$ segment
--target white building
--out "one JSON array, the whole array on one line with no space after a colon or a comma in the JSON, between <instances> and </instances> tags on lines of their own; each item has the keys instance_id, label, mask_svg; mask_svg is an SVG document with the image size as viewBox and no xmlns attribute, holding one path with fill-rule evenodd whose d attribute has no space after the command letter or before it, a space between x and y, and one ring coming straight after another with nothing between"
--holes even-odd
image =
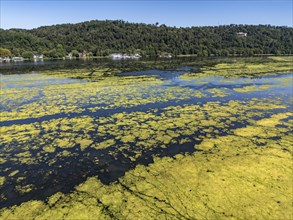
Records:
<instances>
[{"instance_id":1,"label":"white building","mask_svg":"<svg viewBox=\"0 0 293 220\"><path fill-rule=\"evenodd\" d=\"M24 61L24 58L22 57L14 57L13 56L12 61L16 62L20 62Z\"/></svg>"},{"instance_id":2,"label":"white building","mask_svg":"<svg viewBox=\"0 0 293 220\"><path fill-rule=\"evenodd\" d=\"M243 32L238 32L237 35L240 36L247 37L247 33Z\"/></svg>"},{"instance_id":3,"label":"white building","mask_svg":"<svg viewBox=\"0 0 293 220\"><path fill-rule=\"evenodd\" d=\"M137 54L125 54L113 53L115 54L110 54L110 57L113 59L137 59L141 58L141 55Z\"/></svg>"},{"instance_id":4,"label":"white building","mask_svg":"<svg viewBox=\"0 0 293 220\"><path fill-rule=\"evenodd\" d=\"M35 61L42 60L43 60L44 57L41 53L40 55L38 54L36 55L33 56L33 57Z\"/></svg>"},{"instance_id":5,"label":"white building","mask_svg":"<svg viewBox=\"0 0 293 220\"><path fill-rule=\"evenodd\" d=\"M64 57L66 58L64 59L70 59L71 60L73 56L72 57L72 53L70 53Z\"/></svg>"},{"instance_id":6,"label":"white building","mask_svg":"<svg viewBox=\"0 0 293 220\"><path fill-rule=\"evenodd\" d=\"M1 62L10 62L11 61L10 57L6 56L7 57L2 58Z\"/></svg>"}]
</instances>

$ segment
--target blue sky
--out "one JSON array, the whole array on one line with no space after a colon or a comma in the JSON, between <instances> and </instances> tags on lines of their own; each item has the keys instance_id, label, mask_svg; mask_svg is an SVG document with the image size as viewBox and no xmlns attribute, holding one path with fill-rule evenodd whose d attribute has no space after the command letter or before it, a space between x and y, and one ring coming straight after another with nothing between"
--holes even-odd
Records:
<instances>
[{"instance_id":1,"label":"blue sky","mask_svg":"<svg viewBox=\"0 0 293 220\"><path fill-rule=\"evenodd\" d=\"M120 19L131 22L153 23L157 22L171 26L183 27L231 24L264 24L293 26L292 22L293 0L241 0L228 0L224 1L220 0L201 0L178 1L174 0L170 1L165 0L161 1L151 0L147 1L135 0L124 1L120 0L115 1L111 0L105 1L98 0L84 1L74 1L64 0L59 1L45 0L41 1L35 0L30 1L0 0L1 8L1 17L0 24L2 29L17 28L24 28L29 29L41 26L48 25L66 23L76 23L89 20L113 20Z\"/></svg>"}]
</instances>

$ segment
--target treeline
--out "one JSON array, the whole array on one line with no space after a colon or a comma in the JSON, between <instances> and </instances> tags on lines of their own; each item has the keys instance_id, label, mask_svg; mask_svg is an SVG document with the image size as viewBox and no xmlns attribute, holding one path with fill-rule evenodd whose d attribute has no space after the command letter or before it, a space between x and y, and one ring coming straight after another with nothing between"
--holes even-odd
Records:
<instances>
[{"instance_id":1,"label":"treeline","mask_svg":"<svg viewBox=\"0 0 293 220\"><path fill-rule=\"evenodd\" d=\"M293 54L293 28L267 25L229 25L210 27L199 27L181 28L169 27L165 25L153 24L130 23L119 20L117 21L92 21L75 24L66 24L40 27L32 30L16 29L4 30L0 28L0 45L4 48L9 49L13 55L19 56L25 53L43 54L48 57L63 57L72 51L76 57L79 53L90 54L94 56L104 56L114 53L139 53L144 56L157 56L163 54L181 55L182 54L196 54L199 56L222 56L237 55L248 56L256 54ZM241 36L236 33L240 32L247 33L247 36Z\"/></svg>"}]
</instances>

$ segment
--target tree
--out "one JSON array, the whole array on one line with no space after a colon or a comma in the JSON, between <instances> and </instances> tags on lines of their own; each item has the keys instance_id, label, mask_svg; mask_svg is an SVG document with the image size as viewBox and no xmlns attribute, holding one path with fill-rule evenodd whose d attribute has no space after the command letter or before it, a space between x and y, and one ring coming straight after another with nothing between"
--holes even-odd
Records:
<instances>
[{"instance_id":1,"label":"tree","mask_svg":"<svg viewBox=\"0 0 293 220\"><path fill-rule=\"evenodd\" d=\"M28 59L33 59L33 55L34 56L32 52L28 51L24 51L22 54L22 57Z\"/></svg>"},{"instance_id":2,"label":"tree","mask_svg":"<svg viewBox=\"0 0 293 220\"><path fill-rule=\"evenodd\" d=\"M37 53L40 54L45 54L43 53L47 50L45 48L41 47L40 46L37 50Z\"/></svg>"},{"instance_id":3,"label":"tree","mask_svg":"<svg viewBox=\"0 0 293 220\"><path fill-rule=\"evenodd\" d=\"M58 58L57 52L56 49L53 49L48 52L48 56L51 58Z\"/></svg>"},{"instance_id":4,"label":"tree","mask_svg":"<svg viewBox=\"0 0 293 220\"><path fill-rule=\"evenodd\" d=\"M20 49L16 48L13 48L12 53L13 55L19 57L17 56L21 56L21 52Z\"/></svg>"},{"instance_id":5,"label":"tree","mask_svg":"<svg viewBox=\"0 0 293 220\"><path fill-rule=\"evenodd\" d=\"M66 51L65 50L61 44L58 44L56 48L56 56L59 58L61 58L65 56L66 55Z\"/></svg>"},{"instance_id":6,"label":"tree","mask_svg":"<svg viewBox=\"0 0 293 220\"><path fill-rule=\"evenodd\" d=\"M78 56L79 58L79 52L76 50L72 50L71 53L72 56L77 58Z\"/></svg>"},{"instance_id":7,"label":"tree","mask_svg":"<svg viewBox=\"0 0 293 220\"><path fill-rule=\"evenodd\" d=\"M0 57L8 57L6 56L11 57L11 53L10 50L4 48L0 48Z\"/></svg>"}]
</instances>

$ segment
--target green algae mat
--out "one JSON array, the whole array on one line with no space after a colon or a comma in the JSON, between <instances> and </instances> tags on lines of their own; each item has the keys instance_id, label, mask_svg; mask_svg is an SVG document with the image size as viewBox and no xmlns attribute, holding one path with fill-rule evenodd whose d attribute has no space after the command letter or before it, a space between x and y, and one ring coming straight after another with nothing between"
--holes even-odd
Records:
<instances>
[{"instance_id":1,"label":"green algae mat","mask_svg":"<svg viewBox=\"0 0 293 220\"><path fill-rule=\"evenodd\" d=\"M156 62L138 61L142 68L131 68L129 63L125 69L118 65L102 65L86 68L84 64L77 68L42 69L20 73L18 68L17 74L1 73L0 162L0 219L293 219L292 130L293 126L292 99L292 85L293 57L269 57L254 59L230 58L207 62L200 60L179 61L170 59L161 65Z\"/></svg>"}]
</instances>

